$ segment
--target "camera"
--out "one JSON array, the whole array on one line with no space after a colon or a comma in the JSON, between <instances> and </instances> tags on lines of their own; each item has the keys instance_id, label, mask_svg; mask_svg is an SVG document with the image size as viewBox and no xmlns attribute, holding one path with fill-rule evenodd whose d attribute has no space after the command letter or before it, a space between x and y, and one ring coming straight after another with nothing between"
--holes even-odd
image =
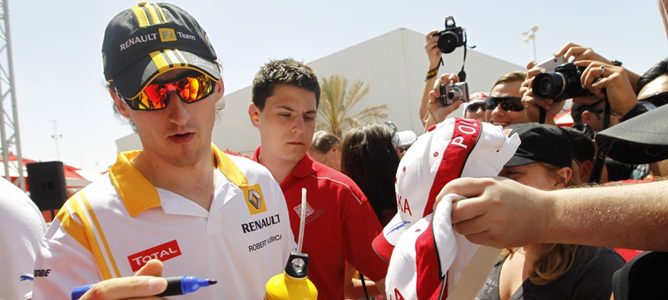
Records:
<instances>
[{"instance_id":1,"label":"camera","mask_svg":"<svg viewBox=\"0 0 668 300\"><path fill-rule=\"evenodd\" d=\"M452 104L456 101L468 102L469 98L469 93L468 84L465 82L456 83L445 85L440 85L439 90L440 94L439 99L441 106L448 106Z\"/></svg>"},{"instance_id":2,"label":"camera","mask_svg":"<svg viewBox=\"0 0 668 300\"><path fill-rule=\"evenodd\" d=\"M555 72L542 73L535 76L532 83L533 93L539 97L552 99L555 101L561 101L572 98L592 95L589 91L583 88L581 84L580 79L585 67L578 67L571 63L566 63L555 68Z\"/></svg>"},{"instance_id":3,"label":"camera","mask_svg":"<svg viewBox=\"0 0 668 300\"><path fill-rule=\"evenodd\" d=\"M465 41L464 28L456 26L453 16L448 16L445 20L445 29L434 34L439 36L437 44L442 53L446 53L445 54L453 52L456 48L465 45Z\"/></svg>"}]
</instances>

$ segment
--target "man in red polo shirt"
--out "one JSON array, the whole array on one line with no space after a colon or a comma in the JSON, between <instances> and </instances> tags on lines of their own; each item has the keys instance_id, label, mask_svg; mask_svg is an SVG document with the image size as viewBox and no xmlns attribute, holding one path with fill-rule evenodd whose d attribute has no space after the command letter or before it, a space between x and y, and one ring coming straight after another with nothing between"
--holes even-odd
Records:
<instances>
[{"instance_id":1,"label":"man in red polo shirt","mask_svg":"<svg viewBox=\"0 0 668 300\"><path fill-rule=\"evenodd\" d=\"M380 290L384 290L384 279L388 265L372 251L371 243L374 237L381 232L381 226L364 194L350 178L341 173L312 160L306 153L311 142L315 129L320 90L317 77L309 66L291 59L268 62L256 75L253 82L252 99L248 112L253 125L259 129L261 142L254 155L254 159L269 169L275 179L279 182L286 199L293 233L298 236L301 202L301 188L307 188L306 222L302 252L308 253L310 258L309 277L317 287L320 299L344 299L344 265L346 260L363 274L376 282Z\"/></svg>"}]
</instances>

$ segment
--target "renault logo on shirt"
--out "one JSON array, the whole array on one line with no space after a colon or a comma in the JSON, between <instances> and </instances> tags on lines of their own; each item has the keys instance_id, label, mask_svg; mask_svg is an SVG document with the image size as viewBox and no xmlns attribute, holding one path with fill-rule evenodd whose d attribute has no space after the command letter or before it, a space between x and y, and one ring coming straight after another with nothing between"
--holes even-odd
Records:
<instances>
[{"instance_id":1,"label":"renault logo on shirt","mask_svg":"<svg viewBox=\"0 0 668 300\"><path fill-rule=\"evenodd\" d=\"M265 201L263 195L262 190L259 184L254 184L256 185L241 187L244 194L246 204L251 215L255 215L256 214L265 212L267 209Z\"/></svg>"}]
</instances>

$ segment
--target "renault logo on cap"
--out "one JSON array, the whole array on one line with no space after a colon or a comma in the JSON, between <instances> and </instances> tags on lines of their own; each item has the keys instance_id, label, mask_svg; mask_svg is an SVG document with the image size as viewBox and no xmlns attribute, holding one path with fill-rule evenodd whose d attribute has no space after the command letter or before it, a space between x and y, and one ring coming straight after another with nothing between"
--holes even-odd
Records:
<instances>
[{"instance_id":1,"label":"renault logo on cap","mask_svg":"<svg viewBox=\"0 0 668 300\"><path fill-rule=\"evenodd\" d=\"M160 39L163 42L169 42L176 41L177 39L174 29L170 28L158 28Z\"/></svg>"},{"instance_id":2,"label":"renault logo on cap","mask_svg":"<svg viewBox=\"0 0 668 300\"><path fill-rule=\"evenodd\" d=\"M264 212L267 210L266 204L263 195L262 190L259 184L255 184L255 185L243 187L242 188L248 209L250 214L253 215Z\"/></svg>"}]
</instances>

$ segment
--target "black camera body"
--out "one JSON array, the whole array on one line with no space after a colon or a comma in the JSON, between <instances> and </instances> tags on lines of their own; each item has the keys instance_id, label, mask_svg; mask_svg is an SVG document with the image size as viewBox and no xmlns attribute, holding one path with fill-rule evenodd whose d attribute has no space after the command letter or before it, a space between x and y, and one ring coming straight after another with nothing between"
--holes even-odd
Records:
<instances>
[{"instance_id":1,"label":"black camera body","mask_svg":"<svg viewBox=\"0 0 668 300\"><path fill-rule=\"evenodd\" d=\"M453 52L456 48L465 45L465 37L464 28L456 26L453 16L448 16L445 20L445 29L434 34L439 36L437 44L442 53L446 53L445 54Z\"/></svg>"},{"instance_id":2,"label":"black camera body","mask_svg":"<svg viewBox=\"0 0 668 300\"><path fill-rule=\"evenodd\" d=\"M456 83L445 85L441 85L439 88L439 94L440 92L439 101L442 106L448 106L452 104L456 101L468 102L469 98L469 93L468 84L465 82Z\"/></svg>"},{"instance_id":3,"label":"black camera body","mask_svg":"<svg viewBox=\"0 0 668 300\"><path fill-rule=\"evenodd\" d=\"M590 92L582 87L580 79L585 67L578 67L572 63L566 63L555 68L555 72L542 73L535 76L532 83L532 89L534 94L542 98L547 98L552 99L556 102L577 97L593 95Z\"/></svg>"}]
</instances>

